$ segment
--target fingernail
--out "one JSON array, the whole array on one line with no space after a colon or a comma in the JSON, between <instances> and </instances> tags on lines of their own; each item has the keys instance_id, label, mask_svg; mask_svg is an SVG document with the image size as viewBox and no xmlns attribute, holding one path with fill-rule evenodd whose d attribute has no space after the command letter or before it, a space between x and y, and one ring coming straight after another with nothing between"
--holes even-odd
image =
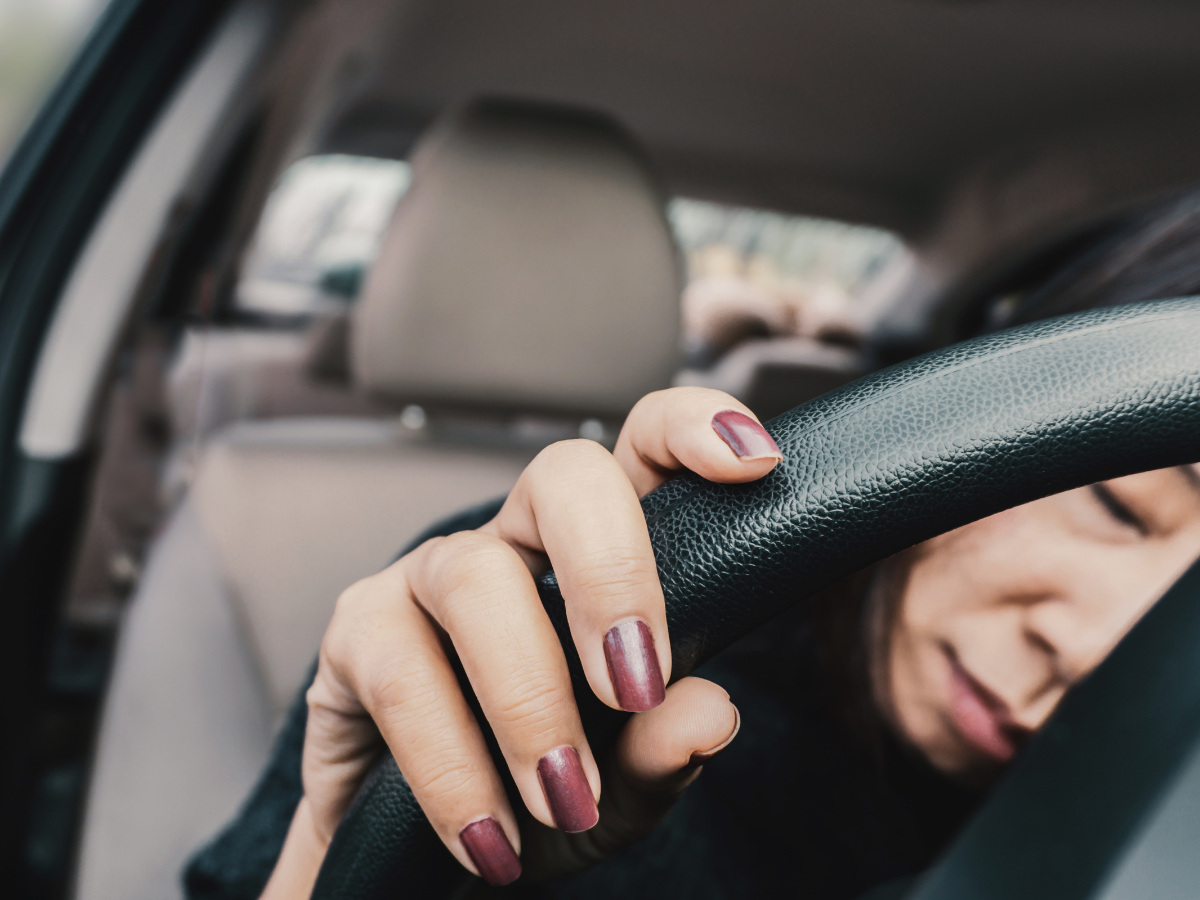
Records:
<instances>
[{"instance_id":1,"label":"fingernail","mask_svg":"<svg viewBox=\"0 0 1200 900\"><path fill-rule=\"evenodd\" d=\"M538 762L537 773L555 824L561 830L570 833L582 832L592 828L598 820L599 814L589 783L576 750L570 746L562 746L547 753Z\"/></svg>"},{"instance_id":2,"label":"fingernail","mask_svg":"<svg viewBox=\"0 0 1200 900\"><path fill-rule=\"evenodd\" d=\"M774 456L782 458L781 450L773 439L759 423L745 414L732 410L726 410L716 414L712 420L712 425L717 434L724 440L739 457L753 459Z\"/></svg>"},{"instance_id":3,"label":"fingernail","mask_svg":"<svg viewBox=\"0 0 1200 900\"><path fill-rule=\"evenodd\" d=\"M665 698L665 689L653 637L647 625L639 619L618 624L608 631L604 640L604 651L617 702L624 711L641 712L657 707Z\"/></svg>"},{"instance_id":4,"label":"fingernail","mask_svg":"<svg viewBox=\"0 0 1200 900\"><path fill-rule=\"evenodd\" d=\"M509 884L520 876L522 868L518 857L501 826L494 818L489 817L469 824L460 833L460 840L482 877L491 885L500 886Z\"/></svg>"},{"instance_id":5,"label":"fingernail","mask_svg":"<svg viewBox=\"0 0 1200 900\"><path fill-rule=\"evenodd\" d=\"M740 730L741 721L740 716L740 711L734 706L735 716L735 723L732 731L726 739L716 746L708 750L693 752L690 756L686 768L694 768L702 765L713 758L730 744L737 735Z\"/></svg>"}]
</instances>

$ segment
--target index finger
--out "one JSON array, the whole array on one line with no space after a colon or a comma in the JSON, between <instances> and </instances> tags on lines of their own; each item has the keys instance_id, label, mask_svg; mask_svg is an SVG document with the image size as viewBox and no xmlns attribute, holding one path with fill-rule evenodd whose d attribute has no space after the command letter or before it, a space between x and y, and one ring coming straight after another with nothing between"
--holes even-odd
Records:
<instances>
[{"instance_id":1,"label":"index finger","mask_svg":"<svg viewBox=\"0 0 1200 900\"><path fill-rule=\"evenodd\" d=\"M630 413L621 432L613 455L632 483L639 497L656 487L677 471L687 469L711 481L726 483L742 483L756 480L768 474L782 458L779 448L751 410L728 394L706 388L682 387L654 392L642 398Z\"/></svg>"}]
</instances>

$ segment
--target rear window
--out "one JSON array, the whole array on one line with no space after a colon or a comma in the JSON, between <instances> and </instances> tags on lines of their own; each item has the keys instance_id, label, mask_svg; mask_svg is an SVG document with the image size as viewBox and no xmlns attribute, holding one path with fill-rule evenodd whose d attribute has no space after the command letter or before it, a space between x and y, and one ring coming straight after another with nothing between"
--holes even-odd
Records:
<instances>
[{"instance_id":1,"label":"rear window","mask_svg":"<svg viewBox=\"0 0 1200 900\"><path fill-rule=\"evenodd\" d=\"M841 222L681 198L672 201L667 214L686 259L688 281L682 297L682 324L688 367L708 369L734 349L751 341L805 339L854 347L861 343L869 314L859 300L882 272L909 255L901 241L888 231Z\"/></svg>"},{"instance_id":2,"label":"rear window","mask_svg":"<svg viewBox=\"0 0 1200 900\"><path fill-rule=\"evenodd\" d=\"M681 198L672 201L668 211L670 223L687 260L690 279L710 275L735 275L759 282L792 282L798 284L831 284L851 294L859 290L904 249L904 245L893 233L880 229L829 220Z\"/></svg>"}]
</instances>

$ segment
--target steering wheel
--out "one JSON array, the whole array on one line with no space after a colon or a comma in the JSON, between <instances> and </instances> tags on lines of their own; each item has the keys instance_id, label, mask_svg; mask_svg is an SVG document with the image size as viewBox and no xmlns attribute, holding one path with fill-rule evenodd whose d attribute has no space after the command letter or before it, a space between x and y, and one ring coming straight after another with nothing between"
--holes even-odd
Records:
<instances>
[{"instance_id":1,"label":"steering wheel","mask_svg":"<svg viewBox=\"0 0 1200 900\"><path fill-rule=\"evenodd\" d=\"M1200 299L1181 299L1076 314L989 335L878 372L783 414L767 425L783 452L783 462L759 483L720 486L686 474L661 486L642 500L665 594L675 678L679 678L768 619L840 578L912 545L1007 508L1105 479L1200 460ZM1156 788L1200 730L1200 674L1170 664L1200 644L1200 566L1183 578L1063 706L1027 749L915 894L923 900L947 897L1084 897L1098 883L1109 857L1154 798ZM329 848L313 894L316 900L455 896L472 877L444 850L389 755L385 754L369 776ZM552 571L541 578L538 590L564 645L589 739L598 749L610 740L627 715L604 707L589 691L568 632L561 594ZM1082 825L1071 819L1072 788L1090 796ZM980 879L976 868L995 852L1006 865Z\"/></svg>"}]
</instances>

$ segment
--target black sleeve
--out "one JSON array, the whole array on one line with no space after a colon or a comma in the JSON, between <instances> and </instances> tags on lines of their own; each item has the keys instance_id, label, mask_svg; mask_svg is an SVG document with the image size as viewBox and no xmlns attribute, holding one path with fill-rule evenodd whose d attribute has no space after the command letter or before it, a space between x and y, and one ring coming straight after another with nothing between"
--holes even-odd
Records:
<instances>
[{"instance_id":1,"label":"black sleeve","mask_svg":"<svg viewBox=\"0 0 1200 900\"><path fill-rule=\"evenodd\" d=\"M231 823L196 853L186 866L183 875L186 896L191 900L254 900L261 895L282 848L291 819L302 795L301 762L307 715L305 693L316 673L315 661L302 687L289 709L282 729L276 739L267 767L245 803ZM435 524L416 538L398 554L398 558L429 538L478 528L496 515L505 499L500 498L472 508Z\"/></svg>"}]
</instances>

